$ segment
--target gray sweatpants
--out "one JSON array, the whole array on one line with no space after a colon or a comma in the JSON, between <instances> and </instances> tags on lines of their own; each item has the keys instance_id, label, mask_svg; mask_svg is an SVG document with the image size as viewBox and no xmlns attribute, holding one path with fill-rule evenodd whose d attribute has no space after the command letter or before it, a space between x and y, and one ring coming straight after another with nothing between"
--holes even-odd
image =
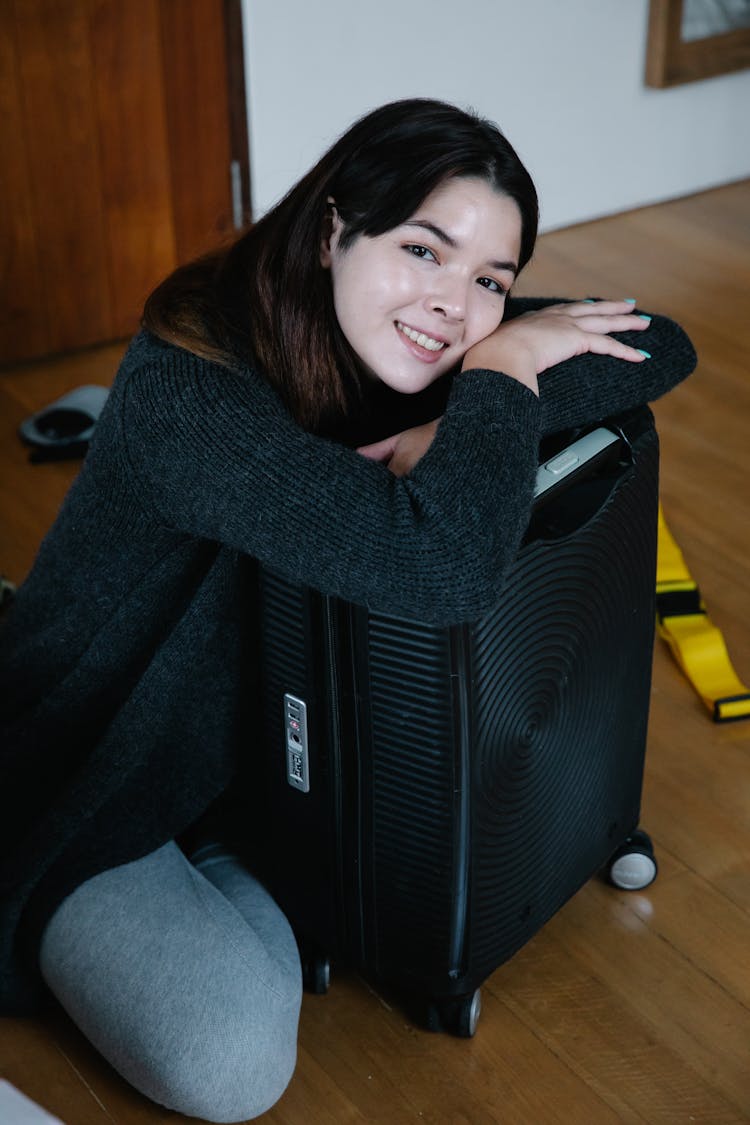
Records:
<instances>
[{"instance_id":1,"label":"gray sweatpants","mask_svg":"<svg viewBox=\"0 0 750 1125\"><path fill-rule=\"evenodd\" d=\"M280 1097L294 1072L301 988L299 955L289 924L270 896L235 858L217 848L206 849L193 866L173 842L144 858L99 874L81 885L58 908L44 932L40 967L49 987L94 1046L134 1086L152 1100L184 1114L218 1122L237 1122L263 1114Z\"/></svg>"}]
</instances>

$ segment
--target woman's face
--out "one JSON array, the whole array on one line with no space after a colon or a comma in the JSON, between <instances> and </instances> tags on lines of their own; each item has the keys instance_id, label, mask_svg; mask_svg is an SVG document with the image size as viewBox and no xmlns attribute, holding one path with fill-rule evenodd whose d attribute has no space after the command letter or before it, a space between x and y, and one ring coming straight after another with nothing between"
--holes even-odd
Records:
<instances>
[{"instance_id":1,"label":"woman's face","mask_svg":"<svg viewBox=\"0 0 750 1125\"><path fill-rule=\"evenodd\" d=\"M330 270L336 316L345 337L371 375L395 390L411 394L419 391L457 365L469 348L492 333L502 321L506 294L517 272L521 235L521 216L517 204L479 179L449 179L427 196L414 215L403 224L377 237L360 236L345 251L338 247L343 226L335 211L331 235L321 245L321 264Z\"/></svg>"}]
</instances>

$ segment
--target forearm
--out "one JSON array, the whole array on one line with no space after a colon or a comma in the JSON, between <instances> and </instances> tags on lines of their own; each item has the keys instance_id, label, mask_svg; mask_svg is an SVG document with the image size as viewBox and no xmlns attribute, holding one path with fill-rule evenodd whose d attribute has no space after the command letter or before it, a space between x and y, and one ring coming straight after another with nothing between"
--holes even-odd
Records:
<instances>
[{"instance_id":1,"label":"forearm","mask_svg":"<svg viewBox=\"0 0 750 1125\"><path fill-rule=\"evenodd\" d=\"M587 355L576 357L545 372L540 379L541 429L542 434L557 432L566 428L589 424L655 400L674 388L694 370L696 359L695 351L688 337L676 323L664 317L654 315L646 333L620 333L617 338L633 346L647 348L651 357L642 364L627 364L610 356Z\"/></svg>"},{"instance_id":2,"label":"forearm","mask_svg":"<svg viewBox=\"0 0 750 1125\"><path fill-rule=\"evenodd\" d=\"M648 350L650 358L639 364L627 363L613 356L589 354L579 355L547 369L539 377L542 434L557 432L564 429L592 423L659 398L685 379L695 369L696 357L691 341L681 327L663 315L651 314L651 322L646 330L614 333L615 338L631 346ZM559 303L560 298L511 298L508 303L505 321L535 310Z\"/></svg>"}]
</instances>

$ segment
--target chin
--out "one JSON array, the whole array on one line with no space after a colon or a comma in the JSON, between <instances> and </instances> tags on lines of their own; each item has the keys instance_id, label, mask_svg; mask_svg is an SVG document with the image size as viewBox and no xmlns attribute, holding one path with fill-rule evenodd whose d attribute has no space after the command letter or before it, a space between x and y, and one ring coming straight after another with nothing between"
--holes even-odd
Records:
<instances>
[{"instance_id":1,"label":"chin","mask_svg":"<svg viewBox=\"0 0 750 1125\"><path fill-rule=\"evenodd\" d=\"M421 372L416 374L408 373L394 377L391 373L387 376L375 376L378 380L396 392L405 395L414 395L422 392L447 374L447 370L442 369L427 373Z\"/></svg>"},{"instance_id":2,"label":"chin","mask_svg":"<svg viewBox=\"0 0 750 1125\"><path fill-rule=\"evenodd\" d=\"M396 393L406 396L412 396L423 392L437 380L430 380L419 382L412 381L407 383L402 383L397 381L385 380L380 380L390 389Z\"/></svg>"}]
</instances>

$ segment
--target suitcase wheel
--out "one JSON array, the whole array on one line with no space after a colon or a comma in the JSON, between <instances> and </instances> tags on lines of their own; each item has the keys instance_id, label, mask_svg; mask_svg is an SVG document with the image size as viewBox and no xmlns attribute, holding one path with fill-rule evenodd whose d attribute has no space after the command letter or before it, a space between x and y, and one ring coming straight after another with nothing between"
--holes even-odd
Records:
<instances>
[{"instance_id":1,"label":"suitcase wheel","mask_svg":"<svg viewBox=\"0 0 750 1125\"><path fill-rule=\"evenodd\" d=\"M481 989L477 989L469 996L448 1000L435 1001L428 1006L427 1017L427 1025L429 1030L447 1032L462 1038L470 1038L475 1035L481 1011Z\"/></svg>"},{"instance_id":2,"label":"suitcase wheel","mask_svg":"<svg viewBox=\"0 0 750 1125\"><path fill-rule=\"evenodd\" d=\"M651 839L645 832L636 829L625 841L610 859L607 870L608 879L614 886L624 890L640 890L650 885L656 877L658 868Z\"/></svg>"},{"instance_id":3,"label":"suitcase wheel","mask_svg":"<svg viewBox=\"0 0 750 1125\"><path fill-rule=\"evenodd\" d=\"M302 959L302 968L303 986L306 991L318 995L322 995L328 992L330 984L330 961L324 956L310 956Z\"/></svg>"}]
</instances>

